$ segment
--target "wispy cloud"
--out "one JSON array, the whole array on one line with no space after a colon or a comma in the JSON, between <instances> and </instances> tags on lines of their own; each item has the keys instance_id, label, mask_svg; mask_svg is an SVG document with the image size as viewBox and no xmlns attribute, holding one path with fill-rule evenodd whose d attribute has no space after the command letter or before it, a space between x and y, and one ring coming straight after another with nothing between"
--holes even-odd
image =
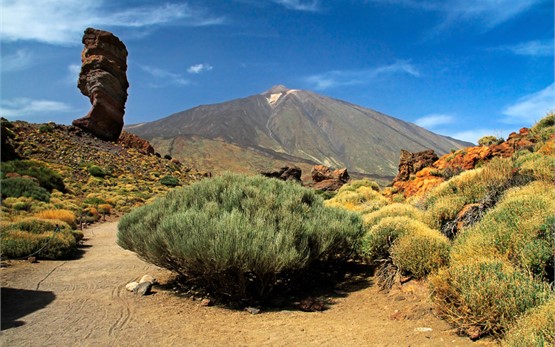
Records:
<instances>
[{"instance_id":1,"label":"wispy cloud","mask_svg":"<svg viewBox=\"0 0 555 347\"><path fill-rule=\"evenodd\" d=\"M202 64L197 64L190 66L187 70L188 73L194 74L198 74L205 71L209 71L213 69L213 67L209 64L204 64L200 63Z\"/></svg>"},{"instance_id":2,"label":"wispy cloud","mask_svg":"<svg viewBox=\"0 0 555 347\"><path fill-rule=\"evenodd\" d=\"M524 122L530 125L545 116L547 112L555 110L555 83L553 83L541 91L524 96L515 103L507 107L501 112L508 117L504 120L507 123L522 123Z\"/></svg>"},{"instance_id":3,"label":"wispy cloud","mask_svg":"<svg viewBox=\"0 0 555 347\"><path fill-rule=\"evenodd\" d=\"M454 116L446 114L432 114L419 118L415 120L415 124L425 128L434 128L441 125L444 125L453 123L455 119Z\"/></svg>"},{"instance_id":4,"label":"wispy cloud","mask_svg":"<svg viewBox=\"0 0 555 347\"><path fill-rule=\"evenodd\" d=\"M0 114L3 116L14 119L34 118L40 116L58 115L61 113L67 113L75 111L72 107L65 103L57 101L25 98L13 98L15 99L2 100L0 103Z\"/></svg>"},{"instance_id":5,"label":"wispy cloud","mask_svg":"<svg viewBox=\"0 0 555 347\"><path fill-rule=\"evenodd\" d=\"M401 5L427 11L438 12L442 14L442 22L439 29L451 26L461 22L476 22L481 24L490 29L511 19L530 9L535 5L547 1L543 0L468 0L464 1L456 0L371 0L372 2L379 3Z\"/></svg>"},{"instance_id":6,"label":"wispy cloud","mask_svg":"<svg viewBox=\"0 0 555 347\"><path fill-rule=\"evenodd\" d=\"M300 11L317 12L321 10L320 4L319 0L282 0L272 0L272 1L285 7L292 10Z\"/></svg>"},{"instance_id":7,"label":"wispy cloud","mask_svg":"<svg viewBox=\"0 0 555 347\"><path fill-rule=\"evenodd\" d=\"M546 56L544 57L554 56L554 43L552 39L547 40L536 40L522 43L512 46L503 46L498 49L509 51L513 53L513 54L526 56L541 57Z\"/></svg>"},{"instance_id":8,"label":"wispy cloud","mask_svg":"<svg viewBox=\"0 0 555 347\"><path fill-rule=\"evenodd\" d=\"M406 74L417 77L421 75L419 72L413 65L406 61L398 61L389 65L385 65L373 68L360 70L336 70L325 72L321 74L312 75L305 78L305 82L313 86L314 89L321 90L342 86L366 84L373 82L378 78L385 75L400 74Z\"/></svg>"},{"instance_id":9,"label":"wispy cloud","mask_svg":"<svg viewBox=\"0 0 555 347\"><path fill-rule=\"evenodd\" d=\"M41 0L27 1L5 0L2 3L3 21L0 31L2 41L13 41L28 40L57 45L78 45L84 29L90 26L101 27L145 28L171 24L197 26L223 24L224 18L211 15L204 10L194 9L183 3L171 3L133 7L128 3L124 9L113 8L114 6L106 6L108 0Z\"/></svg>"},{"instance_id":10,"label":"wispy cloud","mask_svg":"<svg viewBox=\"0 0 555 347\"><path fill-rule=\"evenodd\" d=\"M191 82L180 75L163 69L142 65L140 65L140 69L152 76L155 80L150 83L150 87L161 87L173 84L174 85L183 86L187 85Z\"/></svg>"},{"instance_id":11,"label":"wispy cloud","mask_svg":"<svg viewBox=\"0 0 555 347\"><path fill-rule=\"evenodd\" d=\"M20 49L13 54L7 55L2 57L2 62L0 65L2 72L9 72L20 71L25 69L29 67L32 63L32 55L30 51L24 49Z\"/></svg>"}]
</instances>

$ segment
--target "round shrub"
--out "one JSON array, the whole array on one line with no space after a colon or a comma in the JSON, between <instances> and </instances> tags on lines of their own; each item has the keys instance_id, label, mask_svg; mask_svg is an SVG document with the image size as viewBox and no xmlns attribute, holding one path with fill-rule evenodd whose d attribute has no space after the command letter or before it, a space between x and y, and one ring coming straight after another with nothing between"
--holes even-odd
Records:
<instances>
[{"instance_id":1,"label":"round shrub","mask_svg":"<svg viewBox=\"0 0 555 347\"><path fill-rule=\"evenodd\" d=\"M420 221L424 221L424 215L422 211L412 205L400 203L394 203L381 208L382 209L366 214L362 217L366 230L368 230L379 222L384 218L389 217L396 217L405 216Z\"/></svg>"},{"instance_id":2,"label":"round shrub","mask_svg":"<svg viewBox=\"0 0 555 347\"><path fill-rule=\"evenodd\" d=\"M179 179L170 175L167 175L163 177L158 181L162 184L169 187L175 187L180 185Z\"/></svg>"},{"instance_id":3,"label":"round shrub","mask_svg":"<svg viewBox=\"0 0 555 347\"><path fill-rule=\"evenodd\" d=\"M405 216L401 216L399 217L387 217L382 219L375 225L366 232L362 239L361 250L363 256L371 261L377 261L389 258L390 254L390 249L396 240L404 235L411 233L427 232L430 228L421 222Z\"/></svg>"},{"instance_id":4,"label":"round shrub","mask_svg":"<svg viewBox=\"0 0 555 347\"><path fill-rule=\"evenodd\" d=\"M367 178L357 180L353 180L346 184L341 187L338 192L339 193L346 191L356 191L358 188L363 187L369 187L378 192L380 191L380 189L379 185L375 182Z\"/></svg>"},{"instance_id":5,"label":"round shrub","mask_svg":"<svg viewBox=\"0 0 555 347\"><path fill-rule=\"evenodd\" d=\"M416 278L422 278L441 267L447 265L449 258L450 243L448 239L438 231L430 229L424 229L422 228L402 236L395 241L390 251L393 263L402 272L411 275Z\"/></svg>"},{"instance_id":6,"label":"round shrub","mask_svg":"<svg viewBox=\"0 0 555 347\"><path fill-rule=\"evenodd\" d=\"M2 230L2 240L0 252L2 257L15 258L19 258L28 256L40 250L41 250L36 256L43 259L66 259L71 257L75 252L77 248L77 242L75 237L72 232L54 231L40 233L36 233L19 230Z\"/></svg>"},{"instance_id":7,"label":"round shrub","mask_svg":"<svg viewBox=\"0 0 555 347\"><path fill-rule=\"evenodd\" d=\"M89 175L100 178L104 178L107 174L107 172L102 168L98 166L94 165L93 165L88 168Z\"/></svg>"},{"instance_id":8,"label":"round shrub","mask_svg":"<svg viewBox=\"0 0 555 347\"><path fill-rule=\"evenodd\" d=\"M354 190L346 190L339 192L332 198L326 201L326 205L332 207L338 207L352 211L363 213L369 213L377 210L388 204L387 199L378 192L370 187L362 186Z\"/></svg>"},{"instance_id":9,"label":"round shrub","mask_svg":"<svg viewBox=\"0 0 555 347\"><path fill-rule=\"evenodd\" d=\"M71 211L62 209L52 209L48 210L40 211L33 216L40 219L57 220L66 222L72 229L76 229L76 218L75 214Z\"/></svg>"},{"instance_id":10,"label":"round shrub","mask_svg":"<svg viewBox=\"0 0 555 347\"><path fill-rule=\"evenodd\" d=\"M65 192L65 185L60 175L55 171L49 168L44 164L40 162L32 160L14 160L12 161L2 162L0 166L1 176L4 179L8 173L15 173L21 176L28 176L33 177L38 180L39 186L45 189L49 192L51 192L55 189L61 192Z\"/></svg>"},{"instance_id":11,"label":"round shrub","mask_svg":"<svg viewBox=\"0 0 555 347\"><path fill-rule=\"evenodd\" d=\"M514 324L510 326L509 331L501 342L502 347L524 347L551 346L555 346L555 299L552 299L542 305L531 309L522 317L517 320Z\"/></svg>"},{"instance_id":12,"label":"round shrub","mask_svg":"<svg viewBox=\"0 0 555 347\"><path fill-rule=\"evenodd\" d=\"M362 223L359 216L342 210L328 208L323 205L323 200L313 191L291 183L260 177L249 177L232 174L225 174L219 177L204 180L193 185L171 191L164 197L151 204L136 209L122 218L118 226L118 244L124 248L131 250L147 261L175 271L191 282L202 286L215 295L234 303L268 299L277 285L283 287L292 283L312 265L320 261L344 260L352 254L362 233Z\"/></svg>"},{"instance_id":13,"label":"round shrub","mask_svg":"<svg viewBox=\"0 0 555 347\"><path fill-rule=\"evenodd\" d=\"M507 261L493 259L478 261L471 261L441 269L437 274L430 276L431 295L437 310L441 316L474 338L487 334L502 335L518 316L524 313L531 308L546 302L551 294L549 285L535 279L526 273L514 268Z\"/></svg>"}]
</instances>

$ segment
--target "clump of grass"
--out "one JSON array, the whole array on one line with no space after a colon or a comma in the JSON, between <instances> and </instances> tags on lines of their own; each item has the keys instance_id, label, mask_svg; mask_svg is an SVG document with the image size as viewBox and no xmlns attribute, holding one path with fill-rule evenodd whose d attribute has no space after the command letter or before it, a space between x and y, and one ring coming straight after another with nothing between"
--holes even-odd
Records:
<instances>
[{"instance_id":1,"label":"clump of grass","mask_svg":"<svg viewBox=\"0 0 555 347\"><path fill-rule=\"evenodd\" d=\"M59 173L49 168L43 163L32 160L14 160L12 161L2 162L0 166L1 178L5 178L8 173L14 173L23 176L27 176L34 177L38 182L39 186L45 189L49 192L51 192L55 189L62 192L65 192L65 185Z\"/></svg>"},{"instance_id":2,"label":"clump of grass","mask_svg":"<svg viewBox=\"0 0 555 347\"><path fill-rule=\"evenodd\" d=\"M341 210L325 207L321 198L313 191L292 183L261 177L249 177L231 174L225 174L183 188L172 190L163 198L157 200L151 204L134 210L122 218L118 226L118 244L127 249L137 252L143 259L181 274L191 282L203 287L214 295L231 302L242 303L268 299L276 287L286 288L298 281L299 277L318 262L345 260L355 251L362 232L362 222L358 215Z\"/></svg>"},{"instance_id":3,"label":"clump of grass","mask_svg":"<svg viewBox=\"0 0 555 347\"><path fill-rule=\"evenodd\" d=\"M478 140L478 144L481 146L487 146L496 145L500 144L504 142L504 138L500 138L490 135L489 136L485 136L481 138Z\"/></svg>"},{"instance_id":4,"label":"clump of grass","mask_svg":"<svg viewBox=\"0 0 555 347\"><path fill-rule=\"evenodd\" d=\"M59 220L64 222L68 224L72 229L76 229L76 218L75 214L71 211L62 209L52 209L50 210L46 210L35 213L34 217L41 219L54 220Z\"/></svg>"},{"instance_id":5,"label":"clump of grass","mask_svg":"<svg viewBox=\"0 0 555 347\"><path fill-rule=\"evenodd\" d=\"M449 259L450 243L448 239L443 235L439 231L427 228L420 228L402 236L395 241L390 251L393 262L399 269L403 273L408 274L416 278L423 278L434 271L446 265Z\"/></svg>"},{"instance_id":6,"label":"clump of grass","mask_svg":"<svg viewBox=\"0 0 555 347\"><path fill-rule=\"evenodd\" d=\"M326 201L326 205L332 207L337 207L361 213L369 213L377 210L388 204L388 202L386 198L378 192L370 187L366 186L361 186L354 190L350 190L348 189L338 193L332 198Z\"/></svg>"},{"instance_id":7,"label":"clump of grass","mask_svg":"<svg viewBox=\"0 0 555 347\"><path fill-rule=\"evenodd\" d=\"M63 259L70 258L75 252L77 248L77 243L83 236L82 232L73 231L68 223L58 220L48 220L36 218L26 218L20 221L2 225L2 241L1 250L2 256L10 258L18 258L27 256L36 252L46 246L38 255L40 258L49 259Z\"/></svg>"},{"instance_id":8,"label":"clump of grass","mask_svg":"<svg viewBox=\"0 0 555 347\"><path fill-rule=\"evenodd\" d=\"M98 166L94 165L93 165L88 168L89 175L100 178L104 178L108 173L102 168Z\"/></svg>"},{"instance_id":9,"label":"clump of grass","mask_svg":"<svg viewBox=\"0 0 555 347\"><path fill-rule=\"evenodd\" d=\"M363 187L368 187L378 192L380 191L380 187L379 186L376 182L371 180L367 178L357 180L353 180L344 185L339 189L338 193L344 192L347 191L356 191L358 188Z\"/></svg>"},{"instance_id":10,"label":"clump of grass","mask_svg":"<svg viewBox=\"0 0 555 347\"><path fill-rule=\"evenodd\" d=\"M510 326L509 332L505 336L501 342L502 347L526 347L551 346L555 346L555 299L552 299L541 305L530 310L523 316Z\"/></svg>"},{"instance_id":11,"label":"clump of grass","mask_svg":"<svg viewBox=\"0 0 555 347\"><path fill-rule=\"evenodd\" d=\"M398 203L392 203L392 204L385 206L378 210L364 215L363 218L364 225L366 230L368 230L378 223L384 218L389 217L398 217L405 216L422 222L425 220L423 211L422 211L415 207L408 204Z\"/></svg>"},{"instance_id":12,"label":"clump of grass","mask_svg":"<svg viewBox=\"0 0 555 347\"><path fill-rule=\"evenodd\" d=\"M546 284L515 268L507 262L499 259L485 259L478 261L469 261L461 263L442 269L435 275L430 276L429 280L433 301L438 312L443 318L457 326L472 337L477 338L486 334L501 336L519 315L534 307L545 303L551 295L550 287Z\"/></svg>"},{"instance_id":13,"label":"clump of grass","mask_svg":"<svg viewBox=\"0 0 555 347\"><path fill-rule=\"evenodd\" d=\"M45 189L39 186L39 184L35 181L33 179L21 177L15 177L11 178L2 179L0 184L1 184L2 189L1 193L3 198L10 197L27 197L42 201L48 202L50 200L50 196L49 192Z\"/></svg>"},{"instance_id":14,"label":"clump of grass","mask_svg":"<svg viewBox=\"0 0 555 347\"><path fill-rule=\"evenodd\" d=\"M161 184L170 187L175 187L180 185L179 179L170 175L165 175L167 176L162 177L159 181Z\"/></svg>"}]
</instances>

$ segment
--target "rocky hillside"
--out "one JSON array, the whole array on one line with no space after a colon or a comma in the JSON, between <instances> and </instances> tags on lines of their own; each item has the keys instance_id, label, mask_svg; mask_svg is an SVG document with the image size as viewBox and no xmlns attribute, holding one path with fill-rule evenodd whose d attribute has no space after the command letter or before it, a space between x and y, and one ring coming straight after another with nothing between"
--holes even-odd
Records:
<instances>
[{"instance_id":1,"label":"rocky hillside","mask_svg":"<svg viewBox=\"0 0 555 347\"><path fill-rule=\"evenodd\" d=\"M63 208L78 212L91 204L107 203L116 211L125 212L135 205L143 203L165 192L173 186L184 185L201 178L205 175L183 165L178 161L156 155L147 142L131 134L124 133L118 142L103 141L76 127L53 124L33 124L17 121L12 123L2 118L2 179L17 177L18 173L10 172L14 166L8 161L13 159L25 161L32 172L41 167L47 167L59 175L65 187L62 192L58 189L50 192L51 199L44 199L40 202L29 197L10 198L3 195L2 206L3 218L17 218L19 214L53 208Z\"/></svg>"},{"instance_id":2,"label":"rocky hillside","mask_svg":"<svg viewBox=\"0 0 555 347\"><path fill-rule=\"evenodd\" d=\"M289 89L283 86L276 86L263 93L218 104L201 106L175 114L157 121L127 126L126 130L149 140L160 153L167 153L182 160L190 160L192 165L208 170L233 169L240 171L258 171L287 162L303 165L321 164L334 167L346 167L350 172L392 178L396 174L400 149L416 151L432 149L441 154L467 146L471 144L435 134L422 128L375 111L342 101L319 95L309 91Z\"/></svg>"}]
</instances>

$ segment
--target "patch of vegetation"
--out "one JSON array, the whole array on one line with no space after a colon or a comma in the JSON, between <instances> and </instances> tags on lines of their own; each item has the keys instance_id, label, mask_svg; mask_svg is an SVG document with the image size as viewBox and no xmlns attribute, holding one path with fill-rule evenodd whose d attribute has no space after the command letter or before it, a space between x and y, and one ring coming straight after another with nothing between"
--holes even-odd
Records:
<instances>
[{"instance_id":1,"label":"patch of vegetation","mask_svg":"<svg viewBox=\"0 0 555 347\"><path fill-rule=\"evenodd\" d=\"M170 187L175 187L180 185L180 183L178 179L177 178L170 175L165 175L167 176L162 177L159 181L161 184Z\"/></svg>"},{"instance_id":2,"label":"patch of vegetation","mask_svg":"<svg viewBox=\"0 0 555 347\"><path fill-rule=\"evenodd\" d=\"M65 185L59 173L49 168L45 164L32 160L15 160L11 161L3 162L0 165L0 175L2 179L7 177L7 174L12 173L21 176L29 176L37 179L40 186L41 187L51 192L55 189L62 192L65 192Z\"/></svg>"},{"instance_id":3,"label":"patch of vegetation","mask_svg":"<svg viewBox=\"0 0 555 347\"><path fill-rule=\"evenodd\" d=\"M511 325L508 332L501 342L502 347L516 347L555 346L555 298L551 300L530 310L523 316L518 319L515 323Z\"/></svg>"},{"instance_id":4,"label":"patch of vegetation","mask_svg":"<svg viewBox=\"0 0 555 347\"><path fill-rule=\"evenodd\" d=\"M48 191L40 186L35 180L29 178L19 177L14 177L0 180L2 198L13 197L27 197L42 201L48 202L50 198L50 195Z\"/></svg>"},{"instance_id":5,"label":"patch of vegetation","mask_svg":"<svg viewBox=\"0 0 555 347\"><path fill-rule=\"evenodd\" d=\"M479 139L478 141L478 145L483 146L487 146L496 145L500 144L504 142L504 139L489 135L490 136L485 136Z\"/></svg>"},{"instance_id":6,"label":"patch of vegetation","mask_svg":"<svg viewBox=\"0 0 555 347\"><path fill-rule=\"evenodd\" d=\"M341 190L332 198L326 201L326 205L332 207L339 207L348 210L363 213L361 214L368 213L378 210L388 204L388 200L381 194L370 186L363 185L353 190L348 187L345 189Z\"/></svg>"},{"instance_id":7,"label":"patch of vegetation","mask_svg":"<svg viewBox=\"0 0 555 347\"><path fill-rule=\"evenodd\" d=\"M94 165L93 165L88 168L88 170L89 174L94 177L103 178L109 174L102 168L98 166Z\"/></svg>"},{"instance_id":8,"label":"patch of vegetation","mask_svg":"<svg viewBox=\"0 0 555 347\"><path fill-rule=\"evenodd\" d=\"M317 263L344 260L353 254L362 232L362 223L359 216L345 211L325 207L321 198L313 191L292 183L261 177L248 177L232 174L226 174L219 177L205 180L187 187L171 191L164 197L147 206L136 209L122 218L118 226L118 244L124 248L135 251L144 259L159 266L171 269L182 275L189 281L205 288L211 293L229 302L253 302L268 299L276 289L285 289L299 280L300 276Z\"/></svg>"}]
</instances>

